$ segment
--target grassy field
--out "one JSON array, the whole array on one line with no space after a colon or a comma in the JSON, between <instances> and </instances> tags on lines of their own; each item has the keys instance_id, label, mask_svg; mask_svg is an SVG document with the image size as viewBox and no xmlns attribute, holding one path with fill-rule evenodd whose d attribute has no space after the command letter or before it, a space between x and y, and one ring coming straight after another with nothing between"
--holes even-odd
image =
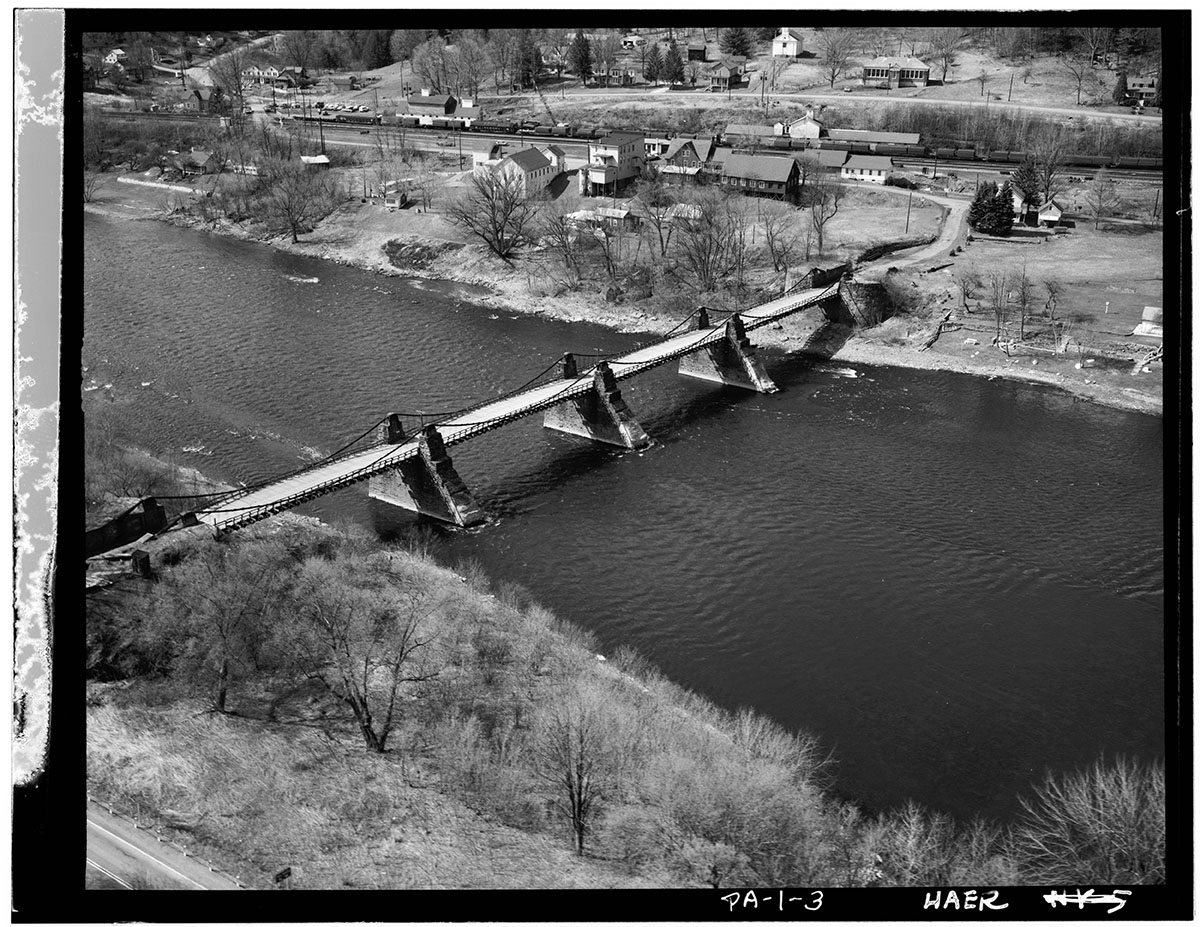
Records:
<instances>
[{"instance_id":1,"label":"grassy field","mask_svg":"<svg viewBox=\"0 0 1200 927\"><path fill-rule=\"evenodd\" d=\"M1161 231L1147 230L1138 224L1111 224L1098 232L1088 224L1046 239L1044 244L1032 245L978 241L968 246L959 263L982 274L1000 272L1019 275L1023 269L1036 279L1057 279L1066 286L1059 311L1077 315L1098 331L1114 334L1128 333L1137 325L1146 305L1163 306L1163 236ZM1177 307L1166 313L1168 318L1176 317Z\"/></svg>"}]
</instances>

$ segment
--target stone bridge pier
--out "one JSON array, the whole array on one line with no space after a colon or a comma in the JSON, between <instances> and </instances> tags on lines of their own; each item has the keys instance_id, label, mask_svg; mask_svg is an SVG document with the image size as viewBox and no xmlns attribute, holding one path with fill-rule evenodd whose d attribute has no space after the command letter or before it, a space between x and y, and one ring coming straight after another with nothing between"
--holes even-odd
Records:
<instances>
[{"instance_id":1,"label":"stone bridge pier","mask_svg":"<svg viewBox=\"0 0 1200 927\"><path fill-rule=\"evenodd\" d=\"M544 427L606 443L632 449L640 449L649 446L651 440L622 398L611 368L606 361L600 361L594 369L591 387L586 392L545 410L543 421ZM564 358L564 379L575 379L578 375L574 358L569 352Z\"/></svg>"},{"instance_id":2,"label":"stone bridge pier","mask_svg":"<svg viewBox=\"0 0 1200 927\"><path fill-rule=\"evenodd\" d=\"M740 315L735 314L726 321L724 338L711 343L704 348L681 357L678 370L680 374L765 393L777 392L778 388L768 376L755 348L749 341ZM698 319L698 328L709 328L707 311L701 308Z\"/></svg>"},{"instance_id":3,"label":"stone bridge pier","mask_svg":"<svg viewBox=\"0 0 1200 927\"><path fill-rule=\"evenodd\" d=\"M418 442L418 454L405 460L395 468L370 477L368 494L372 498L434 518L464 527L471 527L483 523L486 517L453 466L442 438L434 425L427 425L421 432ZM399 416L394 414L387 417L388 443L399 444L407 440Z\"/></svg>"}]
</instances>

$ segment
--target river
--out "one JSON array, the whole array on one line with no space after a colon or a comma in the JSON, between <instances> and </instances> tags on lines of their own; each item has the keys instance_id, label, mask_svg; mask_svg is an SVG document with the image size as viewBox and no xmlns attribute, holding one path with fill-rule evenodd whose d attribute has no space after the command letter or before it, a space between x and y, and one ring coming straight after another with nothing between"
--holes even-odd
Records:
<instances>
[{"instance_id":1,"label":"river","mask_svg":"<svg viewBox=\"0 0 1200 927\"><path fill-rule=\"evenodd\" d=\"M1046 770L1071 770L1104 756L1158 757L1164 753L1164 490L1162 418L1106 409L1043 386L948 373L843 364L767 354L767 369L782 391L764 396L680 377L668 365L622 384L623 395L656 444L642 453L623 452L545 430L533 416L454 449L454 464L492 520L476 532L437 530L436 553L447 562L477 559L493 578L519 581L538 601L595 634L603 651L631 645L676 681L731 709L748 705L790 728L811 731L833 754L839 791L877 809L910 800L960 816L1010 817ZM481 308L456 284L394 279L152 221L116 221L89 213L85 219L84 389L107 389L122 405L128 435L155 454L228 481L252 481L287 471L341 446L387 411L455 409L523 382L563 351L628 351L640 337ZM396 513L368 499L365 483L310 504L300 511L392 530Z\"/></svg>"}]
</instances>

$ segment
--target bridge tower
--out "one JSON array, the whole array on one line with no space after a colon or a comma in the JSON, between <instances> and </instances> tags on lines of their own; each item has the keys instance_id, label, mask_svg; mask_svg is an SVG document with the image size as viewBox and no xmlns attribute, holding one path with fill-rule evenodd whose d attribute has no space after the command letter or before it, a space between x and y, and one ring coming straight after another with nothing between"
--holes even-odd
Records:
<instances>
[{"instance_id":1,"label":"bridge tower","mask_svg":"<svg viewBox=\"0 0 1200 927\"><path fill-rule=\"evenodd\" d=\"M594 368L591 387L585 392L546 410L543 420L544 427L602 442L632 449L648 447L651 441L622 398L611 368L606 361L600 361ZM564 379L574 379L578 377L575 357L569 353L564 356Z\"/></svg>"},{"instance_id":2,"label":"bridge tower","mask_svg":"<svg viewBox=\"0 0 1200 927\"><path fill-rule=\"evenodd\" d=\"M762 362L748 338L740 315L734 314L725 323L725 336L702 349L683 356L679 361L679 374L766 393L776 392L778 388L767 374ZM698 322L698 328L708 328L708 315L702 308Z\"/></svg>"},{"instance_id":3,"label":"bridge tower","mask_svg":"<svg viewBox=\"0 0 1200 927\"><path fill-rule=\"evenodd\" d=\"M396 467L370 478L368 492L370 497L443 521L465 527L477 525L485 521L485 515L454 468L442 438L433 424L423 427L418 442L418 454L403 461ZM388 443L402 443L407 440L398 415L388 417Z\"/></svg>"}]
</instances>

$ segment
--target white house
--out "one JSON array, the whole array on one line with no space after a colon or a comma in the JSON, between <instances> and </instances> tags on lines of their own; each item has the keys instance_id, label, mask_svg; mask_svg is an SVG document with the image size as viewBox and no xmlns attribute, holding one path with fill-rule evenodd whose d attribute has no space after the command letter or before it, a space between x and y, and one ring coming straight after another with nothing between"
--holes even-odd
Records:
<instances>
[{"instance_id":1,"label":"white house","mask_svg":"<svg viewBox=\"0 0 1200 927\"><path fill-rule=\"evenodd\" d=\"M794 58L800 55L803 50L803 37L796 31L789 28L781 28L772 41L772 56L777 57L790 57Z\"/></svg>"},{"instance_id":2,"label":"white house","mask_svg":"<svg viewBox=\"0 0 1200 927\"><path fill-rule=\"evenodd\" d=\"M106 64L113 65L121 63L126 56L126 52L122 49L118 48L112 51L103 58L103 60Z\"/></svg>"},{"instance_id":3,"label":"white house","mask_svg":"<svg viewBox=\"0 0 1200 927\"><path fill-rule=\"evenodd\" d=\"M553 179L557 174L554 166L541 151L533 148L518 151L504 158L495 169L516 179L520 186L523 197L527 199L538 195Z\"/></svg>"},{"instance_id":4,"label":"white house","mask_svg":"<svg viewBox=\"0 0 1200 927\"><path fill-rule=\"evenodd\" d=\"M1035 209L1027 206L1025 193L1018 187L1012 187L1014 216L1015 221L1022 224L1051 227L1056 227L1061 219L1063 210L1052 200L1042 204Z\"/></svg>"},{"instance_id":5,"label":"white house","mask_svg":"<svg viewBox=\"0 0 1200 927\"><path fill-rule=\"evenodd\" d=\"M823 123L816 119L812 111L808 111L805 115L788 123L778 122L774 124L774 135L779 136L789 136L795 138L817 139L822 135Z\"/></svg>"},{"instance_id":6,"label":"white house","mask_svg":"<svg viewBox=\"0 0 1200 927\"><path fill-rule=\"evenodd\" d=\"M891 176L893 168L891 157L851 154L841 169L842 179L861 181L880 184L884 184L887 178Z\"/></svg>"},{"instance_id":7,"label":"white house","mask_svg":"<svg viewBox=\"0 0 1200 927\"><path fill-rule=\"evenodd\" d=\"M546 159L550 162L553 169L552 177L567 171L565 151L556 144L536 145L536 150L540 151Z\"/></svg>"}]
</instances>

